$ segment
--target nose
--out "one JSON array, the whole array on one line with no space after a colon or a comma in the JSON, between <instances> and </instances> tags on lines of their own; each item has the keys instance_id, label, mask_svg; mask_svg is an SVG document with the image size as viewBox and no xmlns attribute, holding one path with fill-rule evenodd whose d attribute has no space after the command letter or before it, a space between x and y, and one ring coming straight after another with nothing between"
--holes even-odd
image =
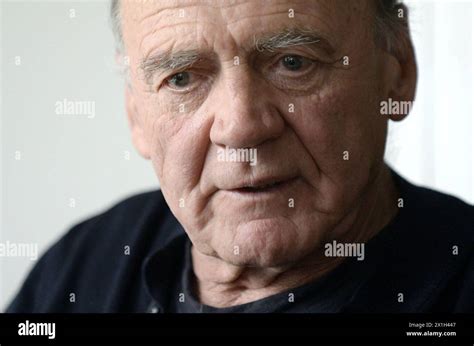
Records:
<instances>
[{"instance_id":1,"label":"nose","mask_svg":"<svg viewBox=\"0 0 474 346\"><path fill-rule=\"evenodd\" d=\"M247 148L256 147L267 141L278 138L283 133L285 124L276 106L276 102L272 98L266 86L257 78L252 76L252 72L241 67L233 69L228 76L223 77L216 86L214 115L214 120L210 133L210 138L213 143L220 146L227 146L233 148Z\"/></svg>"}]
</instances>

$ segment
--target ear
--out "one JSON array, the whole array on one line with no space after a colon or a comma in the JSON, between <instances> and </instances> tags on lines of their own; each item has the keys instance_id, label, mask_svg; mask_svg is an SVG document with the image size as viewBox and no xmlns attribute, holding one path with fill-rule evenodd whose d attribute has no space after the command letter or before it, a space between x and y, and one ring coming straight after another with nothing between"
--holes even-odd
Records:
<instances>
[{"instance_id":1,"label":"ear","mask_svg":"<svg viewBox=\"0 0 474 346\"><path fill-rule=\"evenodd\" d=\"M386 60L387 56L389 61L385 68L390 69L388 76L388 80L385 81L388 88L385 93L386 98L397 102L398 112L389 112L389 118L394 121L401 121L408 115L414 100L415 96L417 81L417 65L413 45L408 33L408 27L406 34L399 38L400 42L391 51L384 54Z\"/></svg>"},{"instance_id":2,"label":"ear","mask_svg":"<svg viewBox=\"0 0 474 346\"><path fill-rule=\"evenodd\" d=\"M149 142L147 139L146 134L143 127L143 123L140 118L136 105L135 95L134 95L130 85L125 86L125 95L126 109L129 126L131 131L132 139L134 146L141 156L148 160L150 157L150 153Z\"/></svg>"}]
</instances>

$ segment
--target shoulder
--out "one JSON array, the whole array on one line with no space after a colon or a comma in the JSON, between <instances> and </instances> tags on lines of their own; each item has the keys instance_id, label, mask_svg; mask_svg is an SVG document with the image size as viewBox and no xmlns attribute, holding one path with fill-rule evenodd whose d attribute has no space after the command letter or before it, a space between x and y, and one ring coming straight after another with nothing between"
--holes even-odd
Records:
<instances>
[{"instance_id":1,"label":"shoulder","mask_svg":"<svg viewBox=\"0 0 474 346\"><path fill-rule=\"evenodd\" d=\"M450 239L453 240L458 239L467 244L472 244L474 241L474 206L471 205L453 196L424 187L413 185L396 174L395 180L400 190L403 201L403 206L407 211L407 218L413 226L422 234L428 232L433 236L438 235L446 240Z\"/></svg>"},{"instance_id":2,"label":"shoulder","mask_svg":"<svg viewBox=\"0 0 474 346\"><path fill-rule=\"evenodd\" d=\"M474 207L455 197L425 188L418 188L414 196L416 196L415 205L413 209L414 215L414 231L419 230L419 236L414 239L420 247L426 247L423 251L418 250L424 254L424 260L430 263L424 267L428 270L429 265L432 274L430 280L438 285L438 289L432 291L431 297L426 299L424 306L427 311L440 312L474 312ZM436 281L432 280L437 276L433 272L445 273Z\"/></svg>"},{"instance_id":3,"label":"shoulder","mask_svg":"<svg viewBox=\"0 0 474 346\"><path fill-rule=\"evenodd\" d=\"M391 311L414 312L449 311L453 312L474 311L474 273L473 269L474 249L474 207L455 197L427 188L414 185L394 173L394 178L399 189L403 204L391 227L389 246L383 256L386 260L384 268L390 270L376 277L378 282L372 281L372 284L384 291L392 292L391 297L401 292L410 299L404 304L399 304L394 298L387 303Z\"/></svg>"},{"instance_id":4,"label":"shoulder","mask_svg":"<svg viewBox=\"0 0 474 346\"><path fill-rule=\"evenodd\" d=\"M139 265L155 245L165 241L164 236L168 233L160 230L175 225L175 221L160 191L156 190L130 197L116 204L105 211L74 226L51 247L44 254L29 274L17 296L8 309L7 312L46 312L91 311L100 312L113 310L114 298L110 292L116 292L126 288L116 284L123 285L139 280L140 270ZM75 304L69 304L70 294L74 294ZM126 287L131 290L137 288L130 286Z\"/></svg>"},{"instance_id":5,"label":"shoulder","mask_svg":"<svg viewBox=\"0 0 474 346\"><path fill-rule=\"evenodd\" d=\"M80 257L82 253L92 258L96 252L107 253L120 244L122 251L124 246L136 243L138 237L143 237L152 224L158 226L164 222L169 216L169 210L160 190L156 190L131 196L117 203L103 212L99 214L81 222L74 226L51 247L43 257L47 260L51 258L66 255L73 258Z\"/></svg>"},{"instance_id":6,"label":"shoulder","mask_svg":"<svg viewBox=\"0 0 474 346\"><path fill-rule=\"evenodd\" d=\"M105 211L78 224L71 228L65 236L61 238L58 244L65 244L77 241L87 240L92 237L94 241L106 238L107 240L112 234L115 238L126 240L133 236L130 231L131 229L146 228L150 223L162 221L168 217L169 210L160 190L156 190L131 196L117 203L109 208Z\"/></svg>"}]
</instances>

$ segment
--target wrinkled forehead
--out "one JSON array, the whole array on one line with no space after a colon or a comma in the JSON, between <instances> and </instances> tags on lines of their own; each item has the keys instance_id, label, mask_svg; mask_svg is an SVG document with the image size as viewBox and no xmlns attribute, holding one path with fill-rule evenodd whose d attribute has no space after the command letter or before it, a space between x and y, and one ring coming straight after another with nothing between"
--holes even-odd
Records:
<instances>
[{"instance_id":1,"label":"wrinkled forehead","mask_svg":"<svg viewBox=\"0 0 474 346\"><path fill-rule=\"evenodd\" d=\"M370 27L369 22L373 16L372 2L368 0L349 1L344 0L149 0L124 0L122 4L122 27L126 50L141 56L146 56L158 48L171 51L178 45L197 46L208 45L214 51L229 51L230 56L235 53L236 47L245 49L254 44L256 39L285 28L298 28L314 30L335 47L340 47L346 44L354 43L354 39L360 40L369 35Z\"/></svg>"}]
</instances>

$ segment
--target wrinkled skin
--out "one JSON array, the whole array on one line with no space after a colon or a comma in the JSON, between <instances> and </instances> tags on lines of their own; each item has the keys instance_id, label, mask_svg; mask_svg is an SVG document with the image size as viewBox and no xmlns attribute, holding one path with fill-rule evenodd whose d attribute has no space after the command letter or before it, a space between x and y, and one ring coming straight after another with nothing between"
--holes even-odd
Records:
<instances>
[{"instance_id":1,"label":"wrinkled skin","mask_svg":"<svg viewBox=\"0 0 474 346\"><path fill-rule=\"evenodd\" d=\"M134 143L140 153L152 162L167 202L193 242L193 263L200 300L214 306L229 306L255 300L314 279L335 267L339 262L322 257L322 246L327 241L367 241L396 215L397 192L383 160L388 118L380 115L380 100L412 100L416 82L416 69L412 51L399 58L376 46L372 24L374 12L371 1L289 1L169 1L125 2L122 6L124 42L130 61L130 86L126 91L127 108ZM179 71L164 71L147 80L139 66L143 59L155 53L191 49L207 55L185 72L189 82L185 87L174 85L172 76ZM321 47L314 49L301 45L270 53L255 51L255 39L288 27L312 28L325 36L332 49ZM257 149L258 163L254 166L241 162L218 162L217 149L227 147ZM274 190L263 192L244 192L236 189L269 179L287 182ZM289 70L281 61L287 55L301 56L304 63L298 71ZM349 65L342 65L343 56L349 57ZM294 9L295 18L288 17L289 9ZM294 112L289 111L289 104L294 104ZM233 64L238 55L239 65Z\"/></svg>"}]
</instances>

